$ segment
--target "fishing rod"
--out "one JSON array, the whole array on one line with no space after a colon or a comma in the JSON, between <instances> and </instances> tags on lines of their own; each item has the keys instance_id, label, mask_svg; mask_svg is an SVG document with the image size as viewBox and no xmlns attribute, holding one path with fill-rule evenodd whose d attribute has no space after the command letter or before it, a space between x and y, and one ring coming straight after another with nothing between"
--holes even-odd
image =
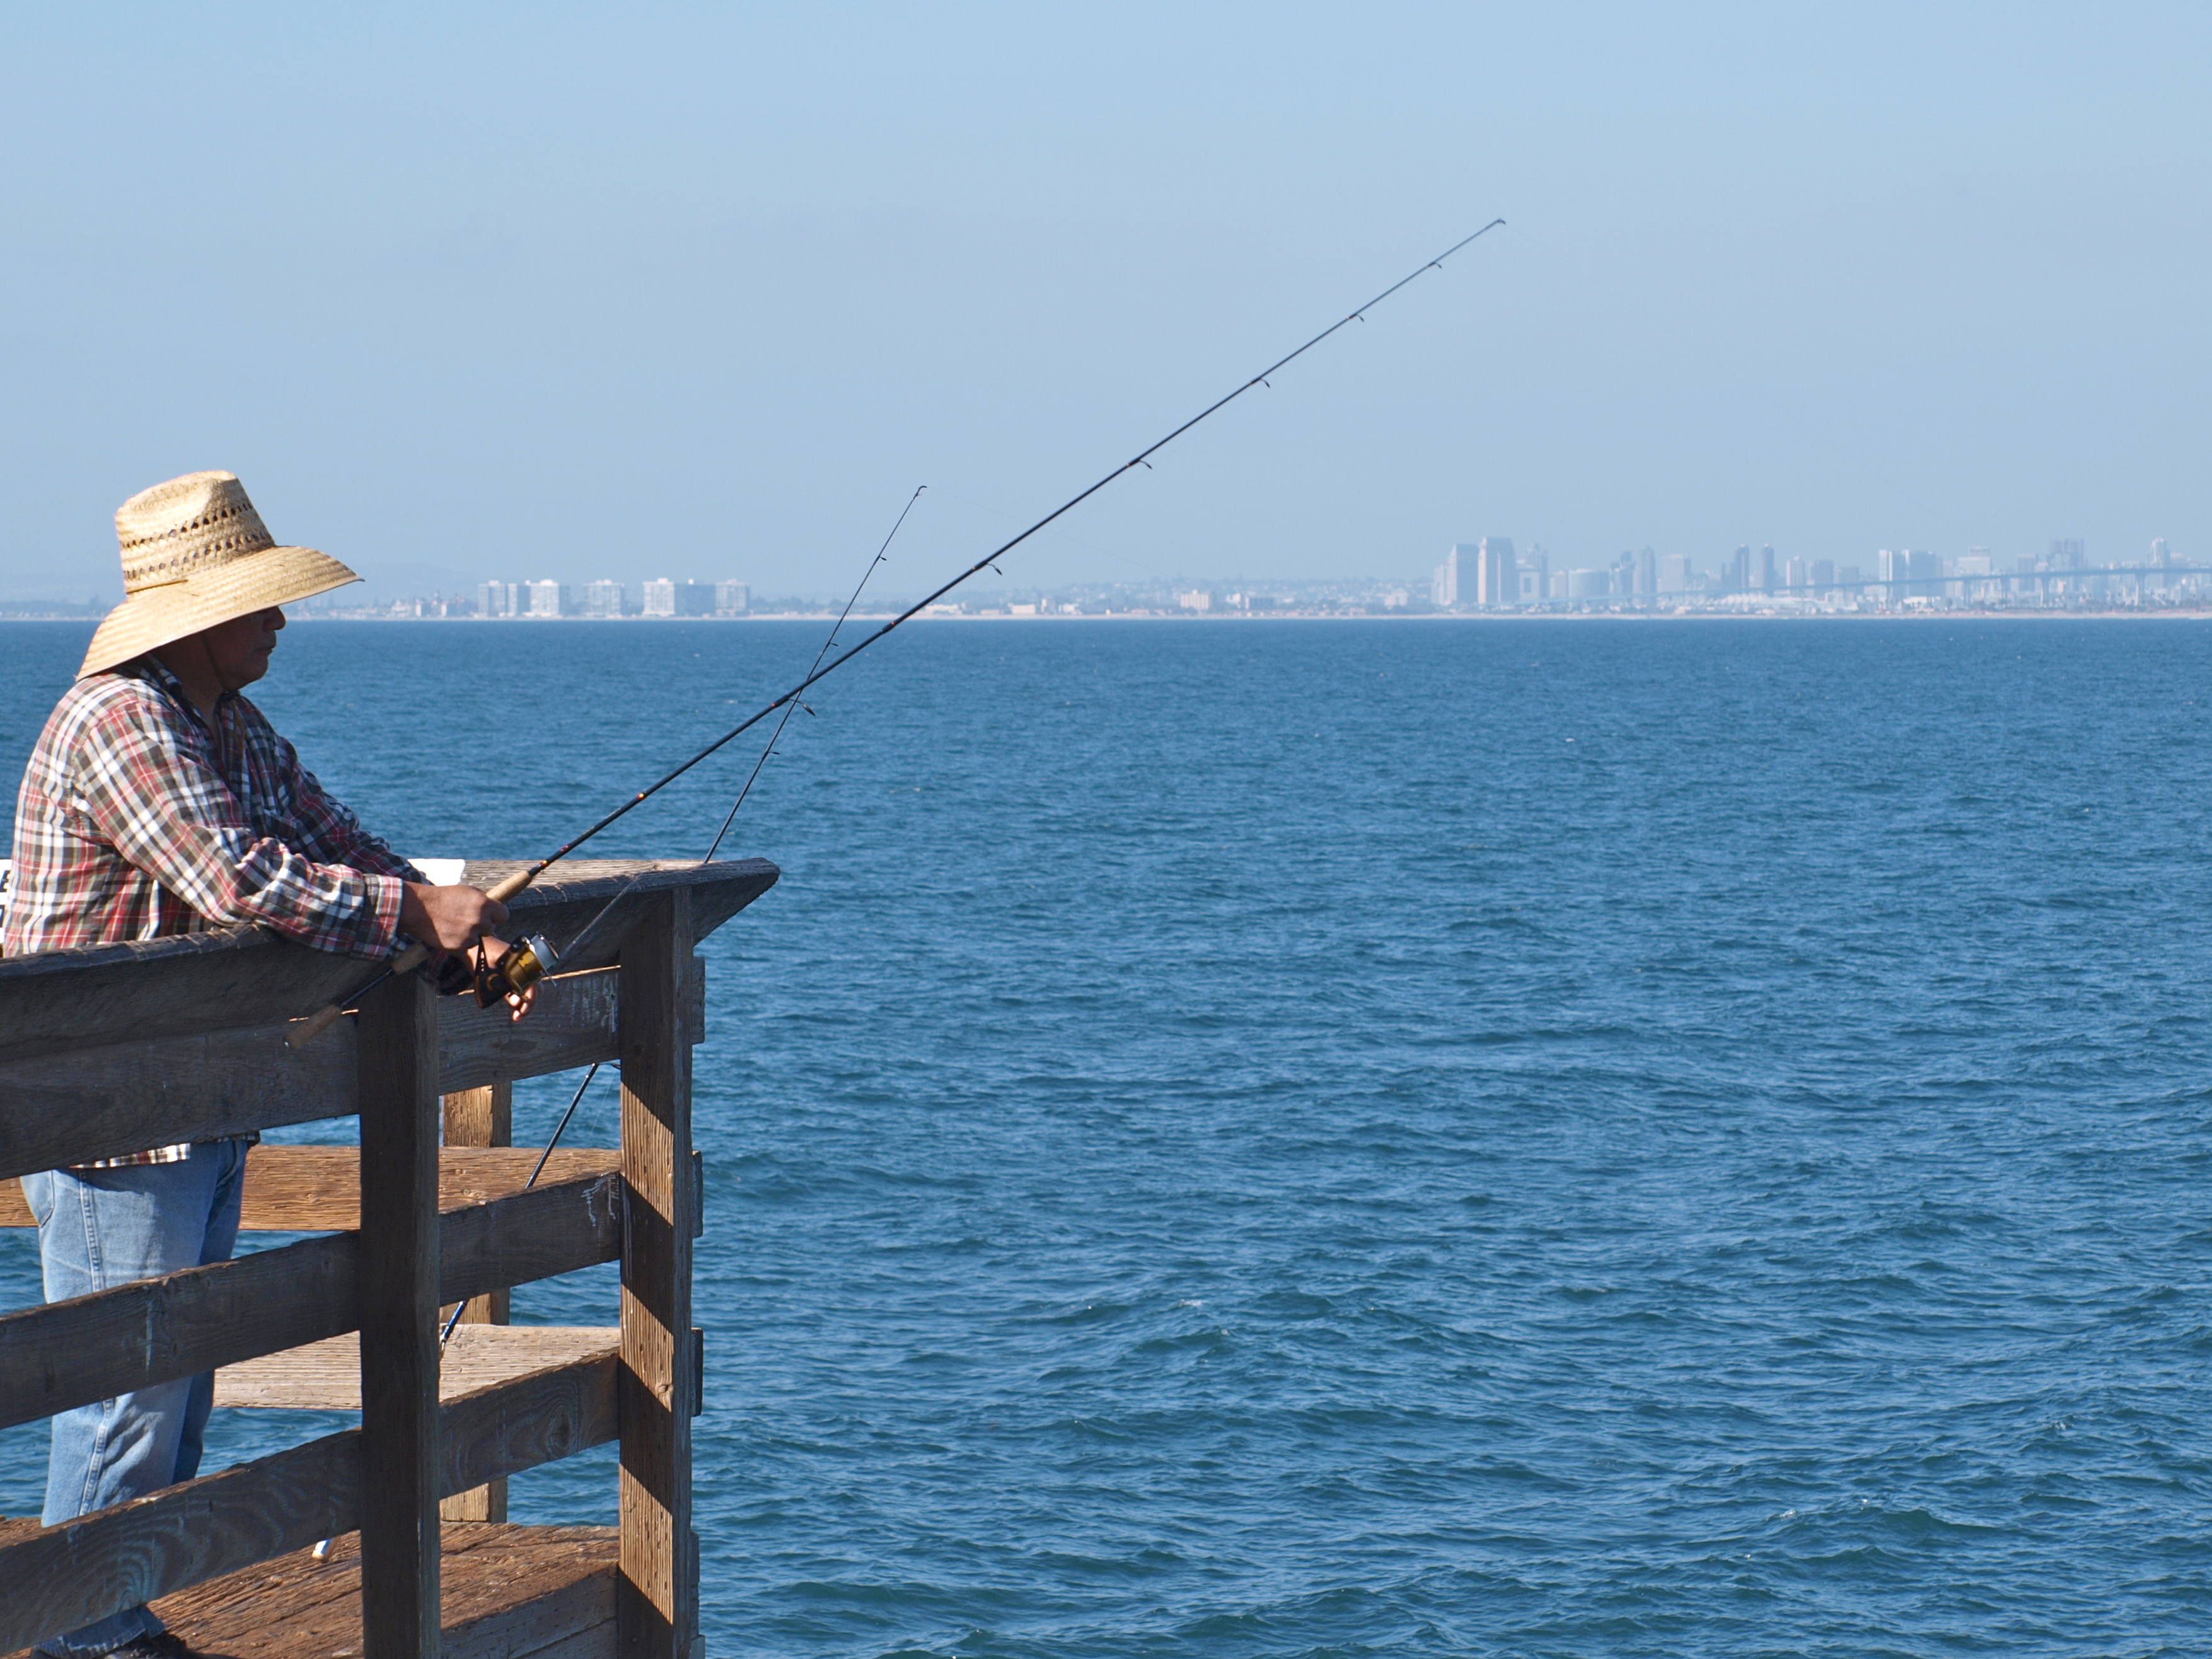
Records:
<instances>
[{"instance_id":1,"label":"fishing rod","mask_svg":"<svg viewBox=\"0 0 2212 1659\"><path fill-rule=\"evenodd\" d=\"M839 655L811 669L805 679L544 857L495 884L487 895L501 903L528 887L542 874L757 724L802 696L806 690L939 601L1126 473L1140 466L1150 467L1150 457L1255 387L1271 385L1270 377L1351 323L1365 320L1364 314L1504 222L1501 217L1462 238L1185 421ZM537 952L541 941L534 936L512 946L499 965L518 993L544 976L549 959ZM346 999L355 1001L392 976L411 972L428 958L429 948L417 942ZM310 1018L290 1043L304 1043L340 1017L346 1003L333 1003Z\"/></svg>"}]
</instances>

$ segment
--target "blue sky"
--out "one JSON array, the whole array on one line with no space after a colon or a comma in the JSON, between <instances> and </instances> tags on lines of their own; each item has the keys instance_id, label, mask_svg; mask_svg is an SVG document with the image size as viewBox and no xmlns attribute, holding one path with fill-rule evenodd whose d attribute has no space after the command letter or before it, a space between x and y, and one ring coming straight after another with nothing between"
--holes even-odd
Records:
<instances>
[{"instance_id":1,"label":"blue sky","mask_svg":"<svg viewBox=\"0 0 2212 1659\"><path fill-rule=\"evenodd\" d=\"M1425 575L1448 542L1502 533L1576 565L1647 544L1708 566L1741 540L1854 561L1886 545L2032 554L2061 534L2122 558L2166 535L2179 555L2212 561L2207 317L2212 9L2175 6L853 7L11 8L0 21L0 593L118 593L111 512L135 488L202 466L237 470L280 537L324 546L392 591L506 577L735 576L775 592L847 587L917 482L932 485L897 549L890 586L918 589L1051 506L1344 310L1493 215L1510 223L1014 558L1010 581Z\"/></svg>"}]
</instances>

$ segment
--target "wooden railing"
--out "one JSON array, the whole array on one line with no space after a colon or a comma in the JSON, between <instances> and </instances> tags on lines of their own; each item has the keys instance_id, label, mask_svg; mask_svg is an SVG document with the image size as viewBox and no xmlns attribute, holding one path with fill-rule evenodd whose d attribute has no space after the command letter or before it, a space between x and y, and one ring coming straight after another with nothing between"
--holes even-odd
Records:
<instances>
[{"instance_id":1,"label":"wooden railing","mask_svg":"<svg viewBox=\"0 0 2212 1659\"><path fill-rule=\"evenodd\" d=\"M575 863L514 900L517 924L562 942L643 869L582 957L545 982L528 1021L434 994L421 975L386 984L313 1043L287 1048L288 1027L362 981L365 966L244 930L0 961L0 1223L25 1222L16 1176L157 1145L358 1114L359 1147L255 1147L247 1167L245 1224L322 1234L236 1259L0 1316L0 1427L213 1369L231 1403L359 1405L361 1425L56 1526L0 1520L0 1654L325 1539L359 1530L364 1659L425 1659L439 1650L440 1503L609 1439L620 1441L616 1649L626 1659L691 1659L697 1649L698 1553L691 1521L690 1430L700 1400L700 1353L691 1314L691 1255L702 1197L690 1125L691 1046L703 1037L703 980L694 945L776 881L774 865L750 861L709 865ZM441 1147L441 1102L519 1080L611 1059L621 1068L621 1146L558 1154L534 1191L520 1191L535 1154L492 1146ZM441 1397L440 1308L578 1268L621 1262L620 1330L579 1345L530 1327L475 1332L449 1356ZM466 879L487 887L514 865L471 862Z\"/></svg>"}]
</instances>

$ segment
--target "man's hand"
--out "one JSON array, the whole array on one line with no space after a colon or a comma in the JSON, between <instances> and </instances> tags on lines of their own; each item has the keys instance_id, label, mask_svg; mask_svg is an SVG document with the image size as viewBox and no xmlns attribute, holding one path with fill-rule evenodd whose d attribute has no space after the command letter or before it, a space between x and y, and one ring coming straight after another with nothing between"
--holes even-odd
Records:
<instances>
[{"instance_id":1,"label":"man's hand","mask_svg":"<svg viewBox=\"0 0 2212 1659\"><path fill-rule=\"evenodd\" d=\"M511 1021L518 1022L524 1018L534 1006L538 985L534 984L520 995L509 992L503 1000L512 1011ZM481 942L486 967L495 965L512 947L507 942L488 934Z\"/></svg>"},{"instance_id":2,"label":"man's hand","mask_svg":"<svg viewBox=\"0 0 2212 1659\"><path fill-rule=\"evenodd\" d=\"M434 886L427 883L405 882L399 921L401 929L437 952L463 951L477 942L491 928L508 919L507 907L467 885Z\"/></svg>"}]
</instances>

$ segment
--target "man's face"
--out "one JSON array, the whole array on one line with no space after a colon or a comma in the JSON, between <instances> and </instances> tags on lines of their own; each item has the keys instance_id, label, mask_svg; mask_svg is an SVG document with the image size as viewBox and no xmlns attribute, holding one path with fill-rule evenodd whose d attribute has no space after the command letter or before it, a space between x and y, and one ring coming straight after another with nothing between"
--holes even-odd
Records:
<instances>
[{"instance_id":1,"label":"man's face","mask_svg":"<svg viewBox=\"0 0 2212 1659\"><path fill-rule=\"evenodd\" d=\"M287 623L280 607L271 607L230 620L204 631L200 637L205 643L209 662L226 689L236 690L258 680L266 674L277 633Z\"/></svg>"}]
</instances>

